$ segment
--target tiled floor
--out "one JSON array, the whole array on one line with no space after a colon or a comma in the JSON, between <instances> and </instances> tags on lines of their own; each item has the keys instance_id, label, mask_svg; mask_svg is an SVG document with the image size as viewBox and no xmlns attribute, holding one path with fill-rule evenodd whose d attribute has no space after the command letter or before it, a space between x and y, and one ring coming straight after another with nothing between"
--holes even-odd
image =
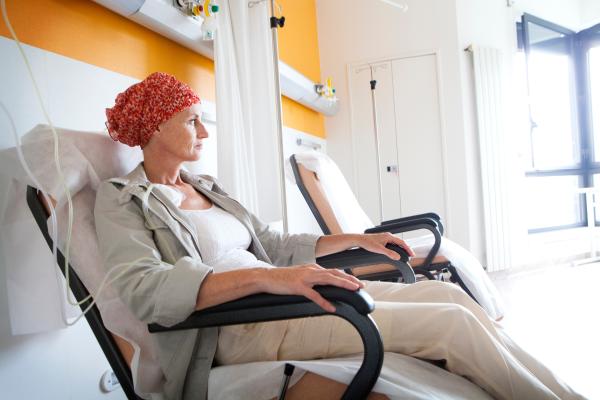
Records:
<instances>
[{"instance_id":1,"label":"tiled floor","mask_svg":"<svg viewBox=\"0 0 600 400\"><path fill-rule=\"evenodd\" d=\"M517 342L549 367L559 376L571 386L590 399L600 399L600 280L600 263L572 267L571 265L556 266L533 270L524 270L508 273L492 273L492 278L503 295L507 309L503 324Z\"/></svg>"}]
</instances>

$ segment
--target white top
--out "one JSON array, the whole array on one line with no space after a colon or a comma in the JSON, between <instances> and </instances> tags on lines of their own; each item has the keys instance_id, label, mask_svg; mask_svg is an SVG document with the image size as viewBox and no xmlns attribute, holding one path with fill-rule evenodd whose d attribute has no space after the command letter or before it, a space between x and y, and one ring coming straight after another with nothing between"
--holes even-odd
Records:
<instances>
[{"instance_id":1,"label":"white top","mask_svg":"<svg viewBox=\"0 0 600 400\"><path fill-rule=\"evenodd\" d=\"M254 254L247 250L251 242L251 237L247 228L236 218L232 214L213 204L211 208L204 210L183 210L189 217L193 223L198 237L201 255L204 263L213 267L216 272L220 272L257 266L270 267L272 266L257 259Z\"/></svg>"},{"instance_id":2,"label":"white top","mask_svg":"<svg viewBox=\"0 0 600 400\"><path fill-rule=\"evenodd\" d=\"M208 210L186 210L180 208L188 217L193 224L197 234L202 260L205 264L212 266L215 272L221 272L251 267L272 267L271 265L257 259L255 255L247 250L251 243L251 237L247 228L236 218L232 214L213 204ZM181 192L171 187L164 185L155 185L180 207L183 198Z\"/></svg>"}]
</instances>

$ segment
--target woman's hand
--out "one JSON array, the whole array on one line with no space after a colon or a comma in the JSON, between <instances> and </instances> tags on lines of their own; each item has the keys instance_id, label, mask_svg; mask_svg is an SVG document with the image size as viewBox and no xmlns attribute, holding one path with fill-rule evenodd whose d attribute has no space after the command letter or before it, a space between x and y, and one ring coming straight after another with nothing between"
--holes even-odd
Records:
<instances>
[{"instance_id":1,"label":"woman's hand","mask_svg":"<svg viewBox=\"0 0 600 400\"><path fill-rule=\"evenodd\" d=\"M356 245L366 250L385 255L394 260L399 260L400 256L398 253L385 247L388 244L395 244L407 251L409 256L414 257L415 255L412 249L408 246L404 240L388 232L383 233L369 234L363 234L357 235Z\"/></svg>"},{"instance_id":2,"label":"woman's hand","mask_svg":"<svg viewBox=\"0 0 600 400\"><path fill-rule=\"evenodd\" d=\"M316 285L330 285L354 291L365 286L363 283L355 277L337 269L326 269L316 264L307 264L298 266L275 268L264 270L264 275L261 281L261 287L262 291L273 294L290 295L302 295L313 301L325 310L329 312L335 312L335 307L312 288Z\"/></svg>"},{"instance_id":3,"label":"woman's hand","mask_svg":"<svg viewBox=\"0 0 600 400\"><path fill-rule=\"evenodd\" d=\"M316 257L319 257L339 252L354 247L359 247L372 252L385 255L394 260L400 260L400 255L394 251L386 248L386 244L395 244L406 250L411 257L415 255L412 249L407 245L405 241L387 232L382 233L370 234L343 234L325 235L320 237L317 242L315 250Z\"/></svg>"}]
</instances>

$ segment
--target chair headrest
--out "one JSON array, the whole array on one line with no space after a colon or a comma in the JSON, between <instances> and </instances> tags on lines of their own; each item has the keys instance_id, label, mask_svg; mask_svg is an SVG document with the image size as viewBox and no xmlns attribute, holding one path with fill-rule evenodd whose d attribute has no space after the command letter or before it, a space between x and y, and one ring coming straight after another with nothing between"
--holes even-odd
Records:
<instances>
[{"instance_id":1,"label":"chair headrest","mask_svg":"<svg viewBox=\"0 0 600 400\"><path fill-rule=\"evenodd\" d=\"M58 155L63 175L72 196L88 184L94 191L102 180L117 176L124 175L133 169L142 159L142 152L140 148L132 148L113 141L105 132L90 132L56 128L58 139ZM36 178L59 204L65 201L64 195L55 162L54 139L51 129L48 125L38 125L21 138L22 144L21 149L31 171ZM0 151L0 167L4 174L33 186L34 184L29 178L19 160L16 147Z\"/></svg>"},{"instance_id":2,"label":"chair headrest","mask_svg":"<svg viewBox=\"0 0 600 400\"><path fill-rule=\"evenodd\" d=\"M343 233L361 233L365 230L374 226L372 222L363 210L356 198L343 174L334 161L325 154L314 150L295 154L296 162L316 174L328 202ZM290 161L286 159L286 172L289 176L291 170L291 179L295 182Z\"/></svg>"}]
</instances>

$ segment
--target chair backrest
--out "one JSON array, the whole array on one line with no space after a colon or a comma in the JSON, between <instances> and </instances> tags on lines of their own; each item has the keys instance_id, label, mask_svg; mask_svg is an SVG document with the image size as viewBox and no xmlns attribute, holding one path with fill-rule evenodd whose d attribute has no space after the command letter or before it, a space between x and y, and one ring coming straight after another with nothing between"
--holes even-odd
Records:
<instances>
[{"instance_id":1,"label":"chair backrest","mask_svg":"<svg viewBox=\"0 0 600 400\"><path fill-rule=\"evenodd\" d=\"M109 363L128 399L141 399L135 394L131 372L129 365L132 357L132 348L129 343L108 331L104 324L98 308L95 304L86 314L87 321ZM42 233L49 247L53 248L53 242L48 231L47 224L49 214L43 201L35 188L27 186L27 202L36 222ZM81 301L89 296L89 292L69 263L69 286L77 301ZM56 260L62 272L66 278L65 257L59 249ZM80 305L82 311L88 307L92 300L90 299Z\"/></svg>"},{"instance_id":2,"label":"chair backrest","mask_svg":"<svg viewBox=\"0 0 600 400\"><path fill-rule=\"evenodd\" d=\"M298 164L293 154L290 161L294 176L299 189L325 235L343 233L324 192L320 182L315 172L309 170L301 164Z\"/></svg>"},{"instance_id":3,"label":"chair backrest","mask_svg":"<svg viewBox=\"0 0 600 400\"><path fill-rule=\"evenodd\" d=\"M57 128L59 139L59 156L66 184L71 194L74 211L73 231L70 248L70 277L76 275L77 279L70 283L81 286L77 291L83 299L83 293L90 292L94 295L106 273L98 247L93 214L96 188L101 181L112 177L124 175L133 169L143 158L140 148L131 148L115 142L101 132L85 132ZM145 324L134 316L111 286L107 286L98 299L97 306L91 315L96 326L91 326L128 397L137 399L133 390L131 375L135 376L137 393L151 393L157 391L163 377L153 346L153 340ZM53 134L48 126L39 125L22 137L22 150L32 172L51 198L58 203L56 207L58 224L58 248L63 249L66 230L66 199L55 168ZM0 151L0 165L10 171L10 177L21 184L33 186L22 168L16 155L15 148ZM47 211L35 196L35 189L30 189L28 204L35 207L36 221L48 242ZM59 255L59 265L64 266L64 259Z\"/></svg>"},{"instance_id":4,"label":"chair backrest","mask_svg":"<svg viewBox=\"0 0 600 400\"><path fill-rule=\"evenodd\" d=\"M293 172L294 178L304 198L320 226L325 234L350 233L362 233L367 229L373 227L373 223L362 209L343 175L335 163L326 155L315 151L293 154L288 161Z\"/></svg>"}]
</instances>

